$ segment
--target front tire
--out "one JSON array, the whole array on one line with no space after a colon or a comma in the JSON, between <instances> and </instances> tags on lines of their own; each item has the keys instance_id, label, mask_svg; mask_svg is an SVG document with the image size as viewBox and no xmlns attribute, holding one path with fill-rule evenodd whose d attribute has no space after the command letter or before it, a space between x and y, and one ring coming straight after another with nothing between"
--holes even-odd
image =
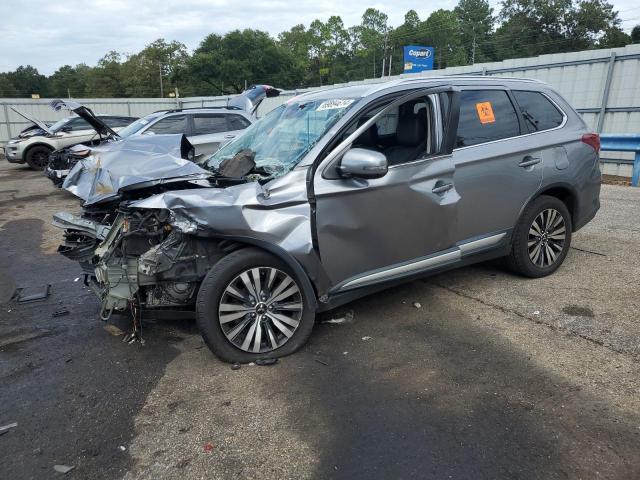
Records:
<instances>
[{"instance_id":1,"label":"front tire","mask_svg":"<svg viewBox=\"0 0 640 480\"><path fill-rule=\"evenodd\" d=\"M26 153L25 160L29 167L34 170L43 170L48 165L49 159L49 155L52 150L44 146L34 146L29 149Z\"/></svg>"},{"instance_id":2,"label":"front tire","mask_svg":"<svg viewBox=\"0 0 640 480\"><path fill-rule=\"evenodd\" d=\"M306 343L314 326L315 314L311 299L307 297L300 281L285 263L268 253L256 248L247 248L230 253L213 266L201 284L196 303L196 321L205 342L211 351L222 360L228 362L248 363L260 359L281 357L293 353Z\"/></svg>"},{"instance_id":3,"label":"front tire","mask_svg":"<svg viewBox=\"0 0 640 480\"><path fill-rule=\"evenodd\" d=\"M556 197L541 195L529 204L523 212L514 231L511 254L507 257L508 266L515 272L528 277L537 278L549 275L557 270L563 262L569 250L572 236L572 223L570 214L565 204Z\"/></svg>"}]
</instances>

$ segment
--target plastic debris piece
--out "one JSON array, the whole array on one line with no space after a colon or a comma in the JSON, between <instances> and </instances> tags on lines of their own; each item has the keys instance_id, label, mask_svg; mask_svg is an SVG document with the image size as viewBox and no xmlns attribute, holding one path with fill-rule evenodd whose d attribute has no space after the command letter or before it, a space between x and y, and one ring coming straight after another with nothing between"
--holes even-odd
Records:
<instances>
[{"instance_id":1,"label":"plastic debris piece","mask_svg":"<svg viewBox=\"0 0 640 480\"><path fill-rule=\"evenodd\" d=\"M112 324L108 324L103 327L105 331L109 332L111 335L116 336L120 336L124 335L124 333L121 329L116 326Z\"/></svg>"},{"instance_id":2,"label":"plastic debris piece","mask_svg":"<svg viewBox=\"0 0 640 480\"><path fill-rule=\"evenodd\" d=\"M539 315L540 313L541 312L537 310L533 312L533 315Z\"/></svg>"},{"instance_id":3,"label":"plastic debris piece","mask_svg":"<svg viewBox=\"0 0 640 480\"><path fill-rule=\"evenodd\" d=\"M413 302L413 306L417 309L419 309L423 306L418 302Z\"/></svg>"},{"instance_id":4,"label":"plastic debris piece","mask_svg":"<svg viewBox=\"0 0 640 480\"><path fill-rule=\"evenodd\" d=\"M119 450L123 452L126 451L126 447L122 445L121 444L118 448Z\"/></svg>"},{"instance_id":5,"label":"plastic debris piece","mask_svg":"<svg viewBox=\"0 0 640 480\"><path fill-rule=\"evenodd\" d=\"M2 426L0 426L0 434L18 426L18 423L16 422Z\"/></svg>"},{"instance_id":6,"label":"plastic debris piece","mask_svg":"<svg viewBox=\"0 0 640 480\"><path fill-rule=\"evenodd\" d=\"M37 287L36 293L24 294L26 289L22 288L18 289L19 291L17 301L19 303L26 303L39 300L45 299L50 295L51 284L46 285L41 287Z\"/></svg>"},{"instance_id":7,"label":"plastic debris piece","mask_svg":"<svg viewBox=\"0 0 640 480\"><path fill-rule=\"evenodd\" d=\"M74 279L74 282L78 282L80 279L80 277L78 277Z\"/></svg>"},{"instance_id":8,"label":"plastic debris piece","mask_svg":"<svg viewBox=\"0 0 640 480\"><path fill-rule=\"evenodd\" d=\"M55 471L60 473L65 474L71 471L75 468L75 466L59 465L54 465L54 467L53 467Z\"/></svg>"},{"instance_id":9,"label":"plastic debris piece","mask_svg":"<svg viewBox=\"0 0 640 480\"><path fill-rule=\"evenodd\" d=\"M373 338L370 336L365 336L361 338L363 339L361 340L366 341L370 340Z\"/></svg>"},{"instance_id":10,"label":"plastic debris piece","mask_svg":"<svg viewBox=\"0 0 640 480\"><path fill-rule=\"evenodd\" d=\"M70 313L69 310L65 308L66 309L63 309L53 312L52 317L57 318L55 317L60 317L68 315Z\"/></svg>"},{"instance_id":11,"label":"plastic debris piece","mask_svg":"<svg viewBox=\"0 0 640 480\"><path fill-rule=\"evenodd\" d=\"M344 355L348 355L349 352L348 351L344 351L343 354Z\"/></svg>"},{"instance_id":12,"label":"plastic debris piece","mask_svg":"<svg viewBox=\"0 0 640 480\"><path fill-rule=\"evenodd\" d=\"M313 360L317 361L316 362L326 366L330 365L328 363L320 359L317 358Z\"/></svg>"},{"instance_id":13,"label":"plastic debris piece","mask_svg":"<svg viewBox=\"0 0 640 480\"><path fill-rule=\"evenodd\" d=\"M242 366L238 363L234 363L231 367L232 370L239 370L241 367Z\"/></svg>"},{"instance_id":14,"label":"plastic debris piece","mask_svg":"<svg viewBox=\"0 0 640 480\"><path fill-rule=\"evenodd\" d=\"M210 453L213 451L214 447L214 445L210 442L206 442L203 447L204 452L206 453Z\"/></svg>"},{"instance_id":15,"label":"plastic debris piece","mask_svg":"<svg viewBox=\"0 0 640 480\"><path fill-rule=\"evenodd\" d=\"M257 365L264 366L268 366L276 364L279 360L276 358L266 358L264 359L259 359L255 361L256 366Z\"/></svg>"}]
</instances>

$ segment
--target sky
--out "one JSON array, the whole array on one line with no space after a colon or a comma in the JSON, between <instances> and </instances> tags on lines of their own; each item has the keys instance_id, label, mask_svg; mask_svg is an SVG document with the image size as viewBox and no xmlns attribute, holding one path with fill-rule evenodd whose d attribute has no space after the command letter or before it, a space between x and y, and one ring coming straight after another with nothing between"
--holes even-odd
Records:
<instances>
[{"instance_id":1,"label":"sky","mask_svg":"<svg viewBox=\"0 0 640 480\"><path fill-rule=\"evenodd\" d=\"M122 53L135 53L157 38L181 41L192 51L208 33L225 33L232 30L248 28L265 30L274 36L300 22L307 26L316 18L326 21L331 15L340 15L347 27L358 24L362 14L369 6L387 13L391 27L403 23L404 14L411 9L416 10L423 21L433 11L441 8L452 9L458 0L433 0L429 2L401 0L374 2L370 0L298 0L294 1L272 0L15 0L0 0L0 72L13 70L20 65L31 65L48 76L62 65L83 63L94 65L107 52L113 50ZM628 32L636 24L640 23L640 7L636 0L612 0L623 21L623 29ZM498 7L499 0L490 0L491 6Z\"/></svg>"}]
</instances>

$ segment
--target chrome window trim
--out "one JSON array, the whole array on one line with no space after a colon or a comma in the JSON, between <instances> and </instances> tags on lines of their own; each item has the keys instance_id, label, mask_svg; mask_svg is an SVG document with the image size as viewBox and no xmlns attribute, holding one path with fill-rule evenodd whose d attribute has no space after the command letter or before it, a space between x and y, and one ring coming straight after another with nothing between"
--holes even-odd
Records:
<instances>
[{"instance_id":1,"label":"chrome window trim","mask_svg":"<svg viewBox=\"0 0 640 480\"><path fill-rule=\"evenodd\" d=\"M559 126L549 129L519 135L477 144L462 147L454 148L453 152L496 143L507 141L514 139L518 139L534 135L550 132L564 128L568 121L568 117L565 111L551 98L544 92L537 90L520 90L516 89L516 91L526 91L539 93L549 100L561 113L563 116L563 121ZM468 90L483 90L483 88L464 89L461 91ZM508 90L502 90L506 92Z\"/></svg>"}]
</instances>

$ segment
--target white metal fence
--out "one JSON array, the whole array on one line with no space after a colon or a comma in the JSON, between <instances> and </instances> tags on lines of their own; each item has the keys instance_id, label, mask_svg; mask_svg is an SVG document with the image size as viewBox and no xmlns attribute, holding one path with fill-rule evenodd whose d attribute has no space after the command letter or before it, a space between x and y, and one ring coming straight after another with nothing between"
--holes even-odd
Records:
<instances>
[{"instance_id":1,"label":"white metal fence","mask_svg":"<svg viewBox=\"0 0 640 480\"><path fill-rule=\"evenodd\" d=\"M594 50L540 56L450 68L426 72L350 82L329 87L381 82L404 77L450 75L482 75L524 77L542 80L556 88L580 113L593 130L602 133L640 133L640 43L622 48ZM179 99L160 99L140 98L118 99L75 99L98 113L135 116L142 116L157 110L180 107L187 108L225 105L231 97L190 97ZM29 123L11 110L12 106L44 121L55 121L65 116L65 112L54 112L48 107L49 99L0 99L0 144L4 143ZM630 176L632 154L603 152L603 158L613 158L622 160L607 166L608 173ZM278 97L266 99L259 109L259 117L297 93L317 88L296 91L287 91Z\"/></svg>"}]
</instances>

